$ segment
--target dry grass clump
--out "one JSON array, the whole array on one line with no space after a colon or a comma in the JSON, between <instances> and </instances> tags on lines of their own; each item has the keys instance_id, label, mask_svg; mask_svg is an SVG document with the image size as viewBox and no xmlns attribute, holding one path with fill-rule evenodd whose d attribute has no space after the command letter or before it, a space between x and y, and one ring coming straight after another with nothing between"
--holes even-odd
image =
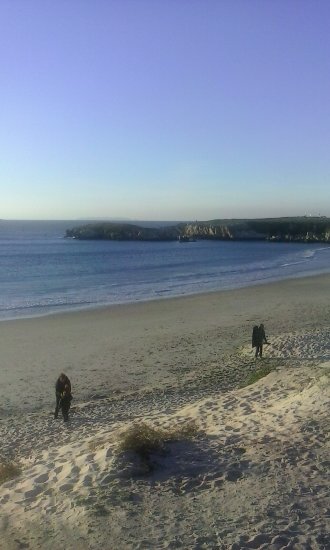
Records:
<instances>
[{"instance_id":1,"label":"dry grass clump","mask_svg":"<svg viewBox=\"0 0 330 550\"><path fill-rule=\"evenodd\" d=\"M12 463L6 462L4 463L0 463L0 484L2 484L20 475L21 471L19 467Z\"/></svg>"},{"instance_id":2,"label":"dry grass clump","mask_svg":"<svg viewBox=\"0 0 330 550\"><path fill-rule=\"evenodd\" d=\"M120 435L119 451L123 452L127 451L131 451L136 453L143 458L148 458L150 454L164 451L166 443L182 440L191 439L197 435L198 430L195 422L191 421L180 426L176 426L166 429L164 428L154 427L146 423L133 424L124 432Z\"/></svg>"}]
</instances>

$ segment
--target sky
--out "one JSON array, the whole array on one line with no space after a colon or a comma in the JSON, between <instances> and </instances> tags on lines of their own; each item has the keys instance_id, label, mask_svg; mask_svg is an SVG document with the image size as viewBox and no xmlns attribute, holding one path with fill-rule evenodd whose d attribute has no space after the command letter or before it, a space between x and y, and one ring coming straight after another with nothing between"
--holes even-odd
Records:
<instances>
[{"instance_id":1,"label":"sky","mask_svg":"<svg viewBox=\"0 0 330 550\"><path fill-rule=\"evenodd\" d=\"M55 0L0 0L0 219L69 219L104 218L144 220L207 220L223 218L255 218L303 215L330 215L330 1L320 0Z\"/></svg>"}]
</instances>

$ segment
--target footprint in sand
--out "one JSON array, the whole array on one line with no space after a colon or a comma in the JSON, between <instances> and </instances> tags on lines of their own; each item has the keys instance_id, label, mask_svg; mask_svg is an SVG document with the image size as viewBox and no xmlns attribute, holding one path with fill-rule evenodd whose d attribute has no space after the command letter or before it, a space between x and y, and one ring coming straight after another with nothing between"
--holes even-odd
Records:
<instances>
[{"instance_id":1,"label":"footprint in sand","mask_svg":"<svg viewBox=\"0 0 330 550\"><path fill-rule=\"evenodd\" d=\"M85 475L83 479L82 480L82 485L84 485L86 487L91 487L93 484L92 477L89 475Z\"/></svg>"},{"instance_id":2,"label":"footprint in sand","mask_svg":"<svg viewBox=\"0 0 330 550\"><path fill-rule=\"evenodd\" d=\"M233 409L236 403L234 400L229 400L225 402L224 401L223 407L226 411L227 409L231 410Z\"/></svg>"},{"instance_id":3,"label":"footprint in sand","mask_svg":"<svg viewBox=\"0 0 330 550\"><path fill-rule=\"evenodd\" d=\"M41 488L43 487L36 487L31 490L25 492L24 494L24 498L27 500L33 499L41 493L43 489Z\"/></svg>"},{"instance_id":4,"label":"footprint in sand","mask_svg":"<svg viewBox=\"0 0 330 550\"><path fill-rule=\"evenodd\" d=\"M67 462L68 461L64 458L59 458L57 461L58 463L63 464Z\"/></svg>"},{"instance_id":5,"label":"footprint in sand","mask_svg":"<svg viewBox=\"0 0 330 550\"><path fill-rule=\"evenodd\" d=\"M225 439L225 445L235 445L240 443L241 437L238 435L231 435Z\"/></svg>"},{"instance_id":6,"label":"footprint in sand","mask_svg":"<svg viewBox=\"0 0 330 550\"><path fill-rule=\"evenodd\" d=\"M224 478L226 481L235 482L242 477L243 474L242 473L238 468L234 467L232 468L231 468L225 473Z\"/></svg>"},{"instance_id":7,"label":"footprint in sand","mask_svg":"<svg viewBox=\"0 0 330 550\"><path fill-rule=\"evenodd\" d=\"M59 487L60 492L68 492L73 490L73 484L71 483L66 483L60 486Z\"/></svg>"},{"instance_id":8,"label":"footprint in sand","mask_svg":"<svg viewBox=\"0 0 330 550\"><path fill-rule=\"evenodd\" d=\"M113 474L108 474L102 478L100 482L100 485L108 485L113 482L114 478Z\"/></svg>"},{"instance_id":9,"label":"footprint in sand","mask_svg":"<svg viewBox=\"0 0 330 550\"><path fill-rule=\"evenodd\" d=\"M238 433L242 430L240 428L234 427L230 425L225 425L225 430L231 432Z\"/></svg>"},{"instance_id":10,"label":"footprint in sand","mask_svg":"<svg viewBox=\"0 0 330 550\"><path fill-rule=\"evenodd\" d=\"M76 465L74 466L73 466L70 473L71 477L74 475L76 475L76 476L80 474L80 468Z\"/></svg>"},{"instance_id":11,"label":"footprint in sand","mask_svg":"<svg viewBox=\"0 0 330 550\"><path fill-rule=\"evenodd\" d=\"M49 480L49 476L48 473L44 473L46 474L42 474L35 478L34 481L37 484L42 484L48 481Z\"/></svg>"},{"instance_id":12,"label":"footprint in sand","mask_svg":"<svg viewBox=\"0 0 330 550\"><path fill-rule=\"evenodd\" d=\"M215 479L215 480L210 482L210 485L211 489L217 488L221 488L222 487L224 483L224 479L221 477L222 478Z\"/></svg>"},{"instance_id":13,"label":"footprint in sand","mask_svg":"<svg viewBox=\"0 0 330 550\"><path fill-rule=\"evenodd\" d=\"M252 414L256 411L253 408L246 404L244 404L243 406L242 404L242 409L244 413L245 416L251 414Z\"/></svg>"}]
</instances>

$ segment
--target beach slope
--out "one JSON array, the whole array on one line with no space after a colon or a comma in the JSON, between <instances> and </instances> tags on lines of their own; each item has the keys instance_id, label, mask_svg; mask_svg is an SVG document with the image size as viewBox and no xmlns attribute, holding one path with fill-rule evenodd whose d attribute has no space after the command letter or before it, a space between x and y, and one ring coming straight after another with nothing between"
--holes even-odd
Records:
<instances>
[{"instance_id":1,"label":"beach slope","mask_svg":"<svg viewBox=\"0 0 330 550\"><path fill-rule=\"evenodd\" d=\"M100 375L105 386L88 399L88 382L80 380L83 398L75 394L70 422L53 421L51 407L43 404L36 408L18 383L21 405L11 400L9 413L1 415L1 465L16 464L19 470L0 486L0 547L12 550L66 548L70 550L105 548L184 548L259 549L310 548L324 550L330 546L329 445L328 415L330 399L330 332L326 292L329 288L329 277L322 276L176 300L37 319L2 323L11 344L20 334L27 344L26 328L33 341L42 325L46 336L52 328L56 343L62 335L61 359L70 356L71 370L66 369L73 380L79 370L75 360L87 354L96 378ZM25 351L25 374L31 378L33 368L44 370L44 379L55 377L57 372L47 354L55 350L46 338L41 338L39 348L45 363L32 367L37 359L32 346ZM264 320L271 344L265 348L263 360L255 362L251 352L250 333L253 323ZM138 428L146 436L158 433L158 440L145 449L129 444L128 435ZM115 391L108 392L109 366L104 359L110 350L106 335L114 348L116 360L121 357L122 370L115 364L110 376L118 382ZM14 349L5 348L4 356L13 360L13 379L17 379L23 352L17 345ZM81 334L81 349L74 351L79 327ZM100 347L87 337L87 326Z\"/></svg>"}]
</instances>

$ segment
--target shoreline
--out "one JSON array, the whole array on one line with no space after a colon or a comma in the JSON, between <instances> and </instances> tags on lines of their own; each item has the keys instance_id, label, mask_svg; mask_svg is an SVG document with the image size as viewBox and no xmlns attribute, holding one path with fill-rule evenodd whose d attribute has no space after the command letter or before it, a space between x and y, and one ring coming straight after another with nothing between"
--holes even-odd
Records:
<instances>
[{"instance_id":1,"label":"shoreline","mask_svg":"<svg viewBox=\"0 0 330 550\"><path fill-rule=\"evenodd\" d=\"M41 311L41 308L47 310L48 306L38 307L40 306L32 306L31 309L40 309L40 311L33 313L23 313L19 315L0 317L0 324L8 322L41 318L57 315L65 315L73 313L80 313L91 312L111 308L125 306L132 306L136 304L146 304L150 302L161 302L169 300L176 300L219 293L251 288L285 282L291 280L312 278L319 277L325 277L330 275L330 270L326 271L314 271L309 274L304 273L292 275L282 278L271 278L248 283L237 286L226 286L220 289L209 290L193 292L185 294L171 295L155 296L139 300L108 303L84 305L80 304L75 307L71 304L67 306L60 305L56 306L50 306L50 310L46 311Z\"/></svg>"},{"instance_id":2,"label":"shoreline","mask_svg":"<svg viewBox=\"0 0 330 550\"><path fill-rule=\"evenodd\" d=\"M284 287L288 284L290 285L295 281L305 282L307 284L309 282L330 284L330 270L329 273L320 273L309 275L294 276L279 280L258 282L250 285L231 288L227 288L183 295L151 298L147 300L128 302L113 303L95 306L91 306L48 313L34 316L20 317L8 319L0 319L1 324L26 322L35 320L62 316L64 317L71 316L73 317L83 315L94 315L98 313L110 312L114 310L137 308L141 308L151 305L157 307L165 303L193 301L203 301L204 297L207 300L213 297L217 298L227 294L245 293L267 287L277 289L274 287Z\"/></svg>"},{"instance_id":3,"label":"shoreline","mask_svg":"<svg viewBox=\"0 0 330 550\"><path fill-rule=\"evenodd\" d=\"M129 307L137 305L142 306L151 302L162 303L165 301L170 301L183 300L211 295L250 289L258 287L284 283L295 280L306 279L313 279L326 277L330 277L330 270L326 272L317 272L306 275L306 273L302 274L298 274L279 279L269 279L247 284L242 286L228 287L220 289L201 291L191 293L175 295L154 297L133 301L126 301L122 302L106 303L98 305L80 305L73 308L70 304L66 309L61 309L63 305L57 306L60 310L48 311L48 312L23 315L5 318L0 318L0 324L20 321L24 321L55 316L85 313L94 313L98 311L106 310L114 308Z\"/></svg>"}]
</instances>

